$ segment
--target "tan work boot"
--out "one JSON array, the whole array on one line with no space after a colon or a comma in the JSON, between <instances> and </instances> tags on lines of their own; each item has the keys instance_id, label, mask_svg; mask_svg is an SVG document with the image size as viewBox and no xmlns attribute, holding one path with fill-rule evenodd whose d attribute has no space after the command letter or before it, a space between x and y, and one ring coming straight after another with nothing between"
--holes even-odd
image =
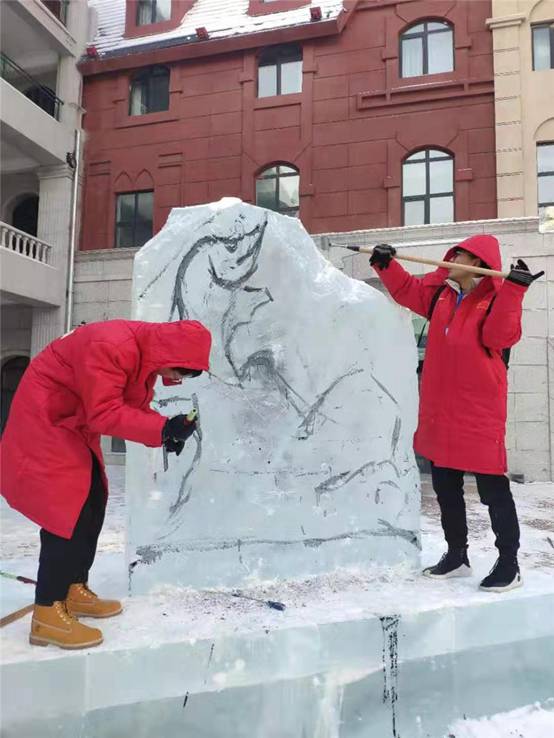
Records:
<instances>
[{"instance_id":1,"label":"tan work boot","mask_svg":"<svg viewBox=\"0 0 554 738\"><path fill-rule=\"evenodd\" d=\"M102 632L98 629L81 624L78 620L68 613L64 602L56 601L50 606L35 605L31 626L30 644L40 646L55 645L63 649L76 649L87 648L99 645L103 640Z\"/></svg>"},{"instance_id":2,"label":"tan work boot","mask_svg":"<svg viewBox=\"0 0 554 738\"><path fill-rule=\"evenodd\" d=\"M75 616L80 616L98 618L106 618L114 616L122 612L122 606L119 601L102 599L89 589L86 584L78 583L70 586L66 601L68 612Z\"/></svg>"}]
</instances>

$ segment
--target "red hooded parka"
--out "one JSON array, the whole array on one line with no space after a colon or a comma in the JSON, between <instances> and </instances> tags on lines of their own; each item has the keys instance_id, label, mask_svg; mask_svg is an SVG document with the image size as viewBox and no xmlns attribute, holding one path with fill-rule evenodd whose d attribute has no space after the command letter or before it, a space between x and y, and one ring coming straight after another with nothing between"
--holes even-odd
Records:
<instances>
[{"instance_id":1,"label":"red hooded parka","mask_svg":"<svg viewBox=\"0 0 554 738\"><path fill-rule=\"evenodd\" d=\"M203 325L195 321L163 323L115 320L85 325L54 341L33 359L23 376L13 400L1 443L1 492L11 506L47 530L64 538L70 538L89 491L91 476L91 449L101 462L105 488L108 489L100 446L100 434L119 437L154 447L162 445L161 433L167 418L150 409L158 369L169 367L184 367L203 371L209 368L211 335Z\"/></svg>"},{"instance_id":2,"label":"red hooded parka","mask_svg":"<svg viewBox=\"0 0 554 738\"><path fill-rule=\"evenodd\" d=\"M527 288L499 278L484 277L458 304L458 293L447 283L436 303L430 324L420 392L419 422L414 441L415 450L438 466L489 474L502 474L506 472L505 430L507 410L507 370L502 358L502 349L513 346L521 337L522 301ZM427 317L433 296L448 277L448 270L441 268L418 279L411 275L394 259L386 270L376 270L395 301L423 317ZM475 235L460 243L458 247L474 254L494 270L501 270L501 260L497 238L489 235ZM450 261L456 253L454 247L446 253L445 260ZM487 312L492 299L492 309Z\"/></svg>"}]
</instances>

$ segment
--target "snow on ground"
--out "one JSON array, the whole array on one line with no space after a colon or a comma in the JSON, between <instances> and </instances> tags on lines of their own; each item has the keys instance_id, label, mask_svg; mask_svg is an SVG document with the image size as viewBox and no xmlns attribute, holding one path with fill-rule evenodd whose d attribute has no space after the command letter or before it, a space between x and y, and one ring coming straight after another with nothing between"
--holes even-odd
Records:
<instances>
[{"instance_id":1,"label":"snow on ground","mask_svg":"<svg viewBox=\"0 0 554 738\"><path fill-rule=\"evenodd\" d=\"M420 577L419 572L402 567L357 571L348 570L297 581L254 582L242 591L252 596L285 602L286 613L277 612L257 603L231 597L228 591L204 592L164 585L147 597L125 599L125 615L102 624L106 640L97 650L136 648L152 645L153 633L157 642L182 642L184 633L190 641L240 633L266 631L362 618L372 613L402 613L451 607L485 604L495 597L519 599L554 591L554 483L513 485L522 531L521 561L525 587L499 596L480 591L477 584L494 563L496 556L487 510L479 501L474 484L468 480L466 497L470 532L470 557L474 572L471 578L438 582ZM91 583L92 587L107 597L126 597L127 577L124 553L125 510L124 467L114 465L108 469L112 490ZM460 721L451 727L450 735L458 738L554 738L553 712L530 706L488 719ZM0 501L0 570L35 577L39 544L38 528ZM0 643L3 662L72 658L74 654L56 649L36 649L28 644L29 615L2 630ZM434 563L445 550L436 502L428 481L424 480L422 499L422 565ZM0 577L0 603L2 616L32 602L33 587Z\"/></svg>"},{"instance_id":2,"label":"snow on ground","mask_svg":"<svg viewBox=\"0 0 554 738\"><path fill-rule=\"evenodd\" d=\"M476 720L464 720L458 721L450 727L449 738L554 738L554 712L537 705L530 705L512 711ZM551 705L546 705L554 710L554 700Z\"/></svg>"},{"instance_id":3,"label":"snow on ground","mask_svg":"<svg viewBox=\"0 0 554 738\"><path fill-rule=\"evenodd\" d=\"M341 571L297 581L253 582L242 591L254 597L283 601L287 607L286 616L255 603L230 597L229 592L205 592L165 585L148 597L132 598L126 602L126 618L105 622L106 642L101 648L113 646L137 645L150 639L154 622L160 640L172 641L185 631L190 638L200 638L210 634L339 621L374 612L408 612L439 607L485 603L495 596L478 590L478 583L494 563L496 556L486 508L479 503L474 486L468 484L467 501L471 543L470 552L474 573L472 577L439 582L422 578L419 573L402 566L384 569ZM522 547L521 558L525 587L502 596L516 599L552 591L554 562L554 520L551 512L554 501L554 484L513 485L522 526ZM124 467L109 467L111 490L105 526L99 542L99 550L90 585L106 597L124 597L127 592L127 576L124 554L125 508ZM1 547L0 552L0 570L31 577L36 575L38 551L38 529L1 501L0 508ZM445 550L436 503L428 482L424 482L422 503L423 565L435 562ZM26 618L2 632L3 657L12 659L49 658L53 649L31 649L25 636L28 623ZM28 604L33 598L33 587L1 578L1 615Z\"/></svg>"}]
</instances>

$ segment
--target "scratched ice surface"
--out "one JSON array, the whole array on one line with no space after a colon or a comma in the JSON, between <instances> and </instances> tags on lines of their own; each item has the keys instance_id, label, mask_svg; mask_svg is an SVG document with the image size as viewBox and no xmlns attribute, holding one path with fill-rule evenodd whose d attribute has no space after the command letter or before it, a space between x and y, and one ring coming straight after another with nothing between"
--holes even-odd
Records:
<instances>
[{"instance_id":1,"label":"scratched ice surface","mask_svg":"<svg viewBox=\"0 0 554 738\"><path fill-rule=\"evenodd\" d=\"M128 557L132 592L141 593L162 582L195 586L242 585L246 580L306 576L342 567L419 561L419 488L412 447L416 416L416 353L408 318L376 290L346 276L327 262L298 220L226 198L215 204L173 210L164 229L136 254L134 270L134 319L150 321L198 319L214 334L211 373L175 388L157 387L154 407L169 416L197 407L199 415L198 431L179 458L171 455L165 472L161 452L131 444L127 459L127 487L130 510Z\"/></svg>"}]
</instances>

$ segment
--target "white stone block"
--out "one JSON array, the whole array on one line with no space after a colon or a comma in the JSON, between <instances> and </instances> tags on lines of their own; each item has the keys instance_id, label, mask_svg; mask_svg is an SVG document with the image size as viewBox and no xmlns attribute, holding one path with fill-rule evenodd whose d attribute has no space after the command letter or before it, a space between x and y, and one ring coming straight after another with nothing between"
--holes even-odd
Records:
<instances>
[{"instance_id":1,"label":"white stone block","mask_svg":"<svg viewBox=\"0 0 554 738\"><path fill-rule=\"evenodd\" d=\"M515 396L515 420L517 424L523 421L547 421L548 417L548 399L546 393L533 393L519 394Z\"/></svg>"},{"instance_id":2,"label":"white stone block","mask_svg":"<svg viewBox=\"0 0 554 738\"><path fill-rule=\"evenodd\" d=\"M514 394L510 394L513 400L515 393L537 393L545 397L547 393L547 368L545 365L529 366L520 366L516 365L510 367L509 378L509 384L510 388Z\"/></svg>"},{"instance_id":3,"label":"white stone block","mask_svg":"<svg viewBox=\"0 0 554 738\"><path fill-rule=\"evenodd\" d=\"M518 451L549 452L550 448L549 427L547 422L518 422L516 419L516 446Z\"/></svg>"},{"instance_id":4,"label":"white stone block","mask_svg":"<svg viewBox=\"0 0 554 738\"><path fill-rule=\"evenodd\" d=\"M524 309L522 315L522 324L523 336L531 338L545 338L548 334L548 328L547 321L548 315L547 310L543 309L530 310Z\"/></svg>"},{"instance_id":5,"label":"white stone block","mask_svg":"<svg viewBox=\"0 0 554 738\"><path fill-rule=\"evenodd\" d=\"M510 365L547 365L546 341L544 338L528 337L524 336L512 349L510 361Z\"/></svg>"}]
</instances>

